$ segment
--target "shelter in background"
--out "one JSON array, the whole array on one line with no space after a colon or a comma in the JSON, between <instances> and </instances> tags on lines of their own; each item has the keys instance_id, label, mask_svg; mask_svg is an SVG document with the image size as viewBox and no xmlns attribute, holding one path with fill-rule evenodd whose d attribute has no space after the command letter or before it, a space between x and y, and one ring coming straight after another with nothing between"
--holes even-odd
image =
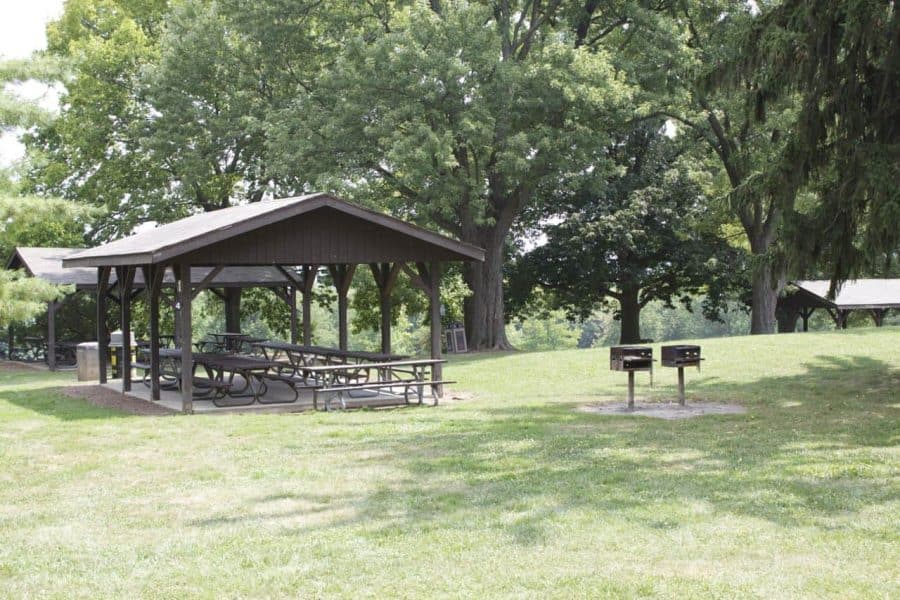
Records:
<instances>
[{"instance_id":1,"label":"shelter in background","mask_svg":"<svg viewBox=\"0 0 900 600\"><path fill-rule=\"evenodd\" d=\"M98 287L98 270L91 267L63 268L63 260L85 250L80 248L17 247L7 262L7 269L22 269L29 275L57 285L72 285L75 293L96 294ZM191 269L191 281L195 294L202 289L208 289L224 299L229 297L228 291L252 287L269 288L288 303L293 283L276 267L230 267L217 270L210 267L196 267ZM47 352L46 361L51 370L55 370L57 363L57 352L50 350L57 347L56 314L65 299L48 303L46 340ZM169 272L162 282L162 299L174 307L175 302L174 293L165 294L175 288L175 277ZM110 284L106 288L106 299L120 305L119 288L114 272L110 277ZM146 289L143 273L137 272L132 283L130 299L134 299ZM12 330L12 325L8 333L8 348L13 347ZM296 317L292 322L292 337L297 337Z\"/></svg>"},{"instance_id":2,"label":"shelter in background","mask_svg":"<svg viewBox=\"0 0 900 600\"><path fill-rule=\"evenodd\" d=\"M849 314L853 311L869 311L876 326L881 327L888 309L900 309L900 279L860 279L845 282L838 290L834 298L829 298L830 280L812 280L792 282L786 295L779 300L779 310L794 316L790 323L795 323L798 316L803 319L803 331L808 331L808 319L816 309L823 309L828 312L839 329L846 328Z\"/></svg>"},{"instance_id":3,"label":"shelter in background","mask_svg":"<svg viewBox=\"0 0 900 600\"><path fill-rule=\"evenodd\" d=\"M98 327L101 381L105 383L106 339L106 294L115 270L121 301L123 339L130 338L130 297L138 271L142 274L150 295L150 333L151 397L159 400L159 295L166 269L172 269L176 283L176 306L182 341L180 345L182 371L189 373L193 365L191 307L193 286L185 284L193 267L208 267L214 271L228 267L276 267L302 294L304 343L309 343L311 290L320 268L327 268L338 294L339 346L346 350L348 337L347 307L350 284L358 264L369 264L380 292L382 351L390 354L391 293L401 272L428 295L430 301L431 357L441 357L440 283L442 262L484 260L484 251L393 217L361 207L330 195L320 193L259 202L198 214L94 248L81 251L63 259L64 267L97 269ZM182 377L182 411L192 412L192 378ZM132 389L128 355L123 362L123 392Z\"/></svg>"}]
</instances>

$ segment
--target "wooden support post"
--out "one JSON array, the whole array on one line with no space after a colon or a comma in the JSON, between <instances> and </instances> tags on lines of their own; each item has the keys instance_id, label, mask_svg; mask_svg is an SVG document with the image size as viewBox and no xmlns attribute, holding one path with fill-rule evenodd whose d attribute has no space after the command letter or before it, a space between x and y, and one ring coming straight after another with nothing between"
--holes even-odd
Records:
<instances>
[{"instance_id":1,"label":"wooden support post","mask_svg":"<svg viewBox=\"0 0 900 600\"><path fill-rule=\"evenodd\" d=\"M117 281L119 291L122 339L120 369L122 380L122 393L131 391L132 366L131 353L131 290L135 274L135 266L116 267Z\"/></svg>"},{"instance_id":2,"label":"wooden support post","mask_svg":"<svg viewBox=\"0 0 900 600\"><path fill-rule=\"evenodd\" d=\"M437 262L433 262L428 270L429 302L430 328L430 350L432 359L442 359L442 330L440 290L441 272L441 265ZM442 371L443 365L435 364L432 369L433 379L439 381L443 379ZM443 385L433 386L433 394L436 394L435 403L437 405L437 399L443 395Z\"/></svg>"},{"instance_id":3,"label":"wooden support post","mask_svg":"<svg viewBox=\"0 0 900 600\"><path fill-rule=\"evenodd\" d=\"M401 268L399 263L392 264L388 263L371 263L370 268L379 291L381 322L380 330L381 334L381 353L390 354L392 350L391 335L392 292L396 284Z\"/></svg>"},{"instance_id":4,"label":"wooden support post","mask_svg":"<svg viewBox=\"0 0 900 600\"><path fill-rule=\"evenodd\" d=\"M809 308L805 308L801 309L801 315L803 322L803 331L808 332L809 319L815 310L816 309L811 307Z\"/></svg>"},{"instance_id":5,"label":"wooden support post","mask_svg":"<svg viewBox=\"0 0 900 600\"><path fill-rule=\"evenodd\" d=\"M635 386L635 375L634 371L628 371L628 383L627 402L627 406L628 410L634 410L635 402L634 392Z\"/></svg>"},{"instance_id":6,"label":"wooden support post","mask_svg":"<svg viewBox=\"0 0 900 600\"><path fill-rule=\"evenodd\" d=\"M298 337L298 324L297 301L297 286L291 285L288 292L290 315L290 340L292 344L296 344Z\"/></svg>"},{"instance_id":7,"label":"wooden support post","mask_svg":"<svg viewBox=\"0 0 900 600\"><path fill-rule=\"evenodd\" d=\"M296 302L296 296L298 289L302 295L303 312L302 316L303 324L303 342L306 346L311 344L310 314L311 310L311 293L318 270L318 265L303 265L299 276L295 269L282 266L277 267L291 284L287 291L286 300L291 308L291 343L297 343L298 333Z\"/></svg>"},{"instance_id":8,"label":"wooden support post","mask_svg":"<svg viewBox=\"0 0 900 600\"><path fill-rule=\"evenodd\" d=\"M348 322L348 298L346 292L339 292L338 297L338 309L339 315L338 319L339 337L339 349L346 351L349 347Z\"/></svg>"},{"instance_id":9,"label":"wooden support post","mask_svg":"<svg viewBox=\"0 0 900 600\"><path fill-rule=\"evenodd\" d=\"M308 346L312 344L311 335L311 312L312 292L318 271L318 265L304 265L303 271L302 304L302 316L303 344Z\"/></svg>"},{"instance_id":10,"label":"wooden support post","mask_svg":"<svg viewBox=\"0 0 900 600\"><path fill-rule=\"evenodd\" d=\"M177 265L171 265L172 276L175 281L175 288L172 290L169 304L172 309L173 317L173 344L174 348L181 348L181 325L178 313L177 307L179 304L178 287L178 283L180 275Z\"/></svg>"},{"instance_id":11,"label":"wooden support post","mask_svg":"<svg viewBox=\"0 0 900 600\"><path fill-rule=\"evenodd\" d=\"M414 286L425 292L429 299L430 341L430 348L431 358L439 360L442 356L442 330L440 296L441 266L439 262L435 262L428 265L421 263L416 263L416 271L408 265L402 264L401 268L407 275ZM432 372L433 380L437 381L443 379L442 365L433 365ZM435 397L435 404L437 404L437 398L443 395L443 385L432 386Z\"/></svg>"},{"instance_id":12,"label":"wooden support post","mask_svg":"<svg viewBox=\"0 0 900 600\"><path fill-rule=\"evenodd\" d=\"M165 270L164 266L150 264L143 267L143 272L145 283L149 298L150 357L151 400L159 401L161 396L160 383L160 329L159 325L160 313L160 300L162 277Z\"/></svg>"},{"instance_id":13,"label":"wooden support post","mask_svg":"<svg viewBox=\"0 0 900 600\"><path fill-rule=\"evenodd\" d=\"M57 306L57 301L49 301L47 310L48 324L47 347L47 363L50 371L55 371L57 366L56 361L56 333L55 318Z\"/></svg>"},{"instance_id":14,"label":"wooden support post","mask_svg":"<svg viewBox=\"0 0 900 600\"><path fill-rule=\"evenodd\" d=\"M181 349L181 380L182 412L190 415L193 411L192 403L193 395L192 322L191 317L192 295L190 273L190 265L184 264L179 264L174 267L177 283L177 309L176 319L179 324Z\"/></svg>"},{"instance_id":15,"label":"wooden support post","mask_svg":"<svg viewBox=\"0 0 900 600\"><path fill-rule=\"evenodd\" d=\"M684 407L686 403L685 392L685 382L684 367L678 367L678 392L679 404Z\"/></svg>"},{"instance_id":16,"label":"wooden support post","mask_svg":"<svg viewBox=\"0 0 900 600\"><path fill-rule=\"evenodd\" d=\"M11 322L8 327L7 336L8 337L7 341L8 345L7 350L7 360L13 360L14 342L14 328Z\"/></svg>"},{"instance_id":17,"label":"wooden support post","mask_svg":"<svg viewBox=\"0 0 900 600\"><path fill-rule=\"evenodd\" d=\"M887 313L886 309L872 309L871 312L875 326L878 327L882 327L885 314Z\"/></svg>"},{"instance_id":18,"label":"wooden support post","mask_svg":"<svg viewBox=\"0 0 900 600\"><path fill-rule=\"evenodd\" d=\"M348 292L357 265L343 264L330 265L329 268L338 296L339 341L339 348L342 350L348 350Z\"/></svg>"},{"instance_id":19,"label":"wooden support post","mask_svg":"<svg viewBox=\"0 0 900 600\"><path fill-rule=\"evenodd\" d=\"M99 382L104 385L107 381L108 338L107 313L107 302L110 271L110 267L98 267L97 307L97 316L96 323L97 329L98 351Z\"/></svg>"}]
</instances>

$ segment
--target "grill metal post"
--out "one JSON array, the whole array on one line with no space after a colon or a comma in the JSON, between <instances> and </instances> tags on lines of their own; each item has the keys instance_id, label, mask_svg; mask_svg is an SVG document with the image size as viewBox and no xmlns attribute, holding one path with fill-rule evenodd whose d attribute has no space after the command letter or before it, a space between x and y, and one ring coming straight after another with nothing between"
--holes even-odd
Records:
<instances>
[{"instance_id":1,"label":"grill metal post","mask_svg":"<svg viewBox=\"0 0 900 600\"><path fill-rule=\"evenodd\" d=\"M699 370L702 359L700 346L692 345L671 345L661 347L662 359L662 365L665 367L677 368L678 374L678 399L679 405L686 406L685 385L685 379L684 368L690 366L696 366Z\"/></svg>"},{"instance_id":2,"label":"grill metal post","mask_svg":"<svg viewBox=\"0 0 900 600\"><path fill-rule=\"evenodd\" d=\"M635 377L635 372L630 370L628 373L628 387L627 402L629 410L634 410L634 399Z\"/></svg>"},{"instance_id":3,"label":"grill metal post","mask_svg":"<svg viewBox=\"0 0 900 600\"><path fill-rule=\"evenodd\" d=\"M652 348L641 346L615 346L610 348L610 370L627 372L628 376L627 409L634 410L635 404L634 390L635 386L635 371L649 372L651 387L653 382L653 367Z\"/></svg>"}]
</instances>

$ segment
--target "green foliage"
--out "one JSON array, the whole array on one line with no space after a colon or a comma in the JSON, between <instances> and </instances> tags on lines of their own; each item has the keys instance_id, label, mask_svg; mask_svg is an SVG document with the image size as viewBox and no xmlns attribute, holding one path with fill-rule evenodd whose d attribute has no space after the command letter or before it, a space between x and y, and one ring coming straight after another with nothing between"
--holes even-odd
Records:
<instances>
[{"instance_id":1,"label":"green foliage","mask_svg":"<svg viewBox=\"0 0 900 600\"><path fill-rule=\"evenodd\" d=\"M72 73L65 81L65 92L61 98L63 109L59 117L47 125L27 134L24 139L29 150L28 184L34 190L105 207L108 212L92 233L93 239L102 241L131 231L135 224L146 218L162 220L174 214L181 215L177 207L159 205L155 201L163 195L171 181L165 165L153 159L140 145L143 128L153 112L140 96L140 77L143 70L158 59L158 41L162 19L169 4L164 0L68 0L60 18L48 26L48 54L66 63Z\"/></svg>"},{"instance_id":2,"label":"green foliage","mask_svg":"<svg viewBox=\"0 0 900 600\"><path fill-rule=\"evenodd\" d=\"M275 87L263 73L265 52L232 28L218 3L201 0L192 0L178 4L167 16L165 32L159 37L159 58L144 69L140 88L142 101L153 107L154 116L146 122L145 131L138 143L154 162L164 165L168 174L167 189L160 201L180 206L208 211L225 207L238 200L256 201L274 190L275 184L262 156L266 130L264 123L266 112L278 99Z\"/></svg>"},{"instance_id":3,"label":"green foliage","mask_svg":"<svg viewBox=\"0 0 900 600\"><path fill-rule=\"evenodd\" d=\"M755 93L762 74L749 69L737 70L730 75L741 84L728 92L710 85L711 74L737 56L741 38L753 25L756 18L754 5L743 0L713 0L701 2L675 2L668 8L669 22L655 29L656 35L646 37L651 46L647 53L668 66L663 76L645 78L643 112L653 119L664 115L684 134L705 145L708 154L698 158L713 175L707 190L724 200L723 208L741 227L751 254L750 267L752 294L751 333L771 333L775 326L775 299L790 267L781 240L786 198L763 185L764 176L785 143L785 132L796 109L796 98L785 96L769 107L770 120L763 124L754 117L758 99Z\"/></svg>"},{"instance_id":4,"label":"green foliage","mask_svg":"<svg viewBox=\"0 0 900 600\"><path fill-rule=\"evenodd\" d=\"M85 245L87 235L94 220L97 216L97 211L83 205L61 199L27 196L21 197L0 195L0 256L7 260L16 246L81 247Z\"/></svg>"},{"instance_id":5,"label":"green foliage","mask_svg":"<svg viewBox=\"0 0 900 600\"><path fill-rule=\"evenodd\" d=\"M56 116L53 111L42 107L36 102L26 101L9 88L10 84L17 84L29 81L40 81L51 85L65 79L65 70L59 60L45 56L36 56L30 59L20 59L0 61L0 130L17 127L26 128L37 126L46 126Z\"/></svg>"},{"instance_id":6,"label":"green foliage","mask_svg":"<svg viewBox=\"0 0 900 600\"><path fill-rule=\"evenodd\" d=\"M581 337L581 328L569 320L565 312L561 310L555 310L547 313L513 320L508 326L508 334L510 342L516 349L527 351L539 351L576 348Z\"/></svg>"},{"instance_id":7,"label":"green foliage","mask_svg":"<svg viewBox=\"0 0 900 600\"><path fill-rule=\"evenodd\" d=\"M508 6L446 1L430 7L421 2L391 12L382 30L362 29L342 40L342 50L310 89L303 89L288 107L272 117L269 144L275 167L280 173L303 172L321 189L338 189L366 202L387 202L395 213L412 220L433 225L487 249L486 264L468 266L463 276L474 293L467 315L475 347L502 347L502 305L501 274L502 248L525 207L537 201L534 190L546 179L582 169L600 160L590 151L630 92L606 53L575 49L570 39L545 31L547 16L518 14Z\"/></svg>"},{"instance_id":8,"label":"green foliage","mask_svg":"<svg viewBox=\"0 0 900 600\"><path fill-rule=\"evenodd\" d=\"M640 310L654 299L670 307L675 299L690 306L691 297L717 279L728 282L737 264L733 250L720 235L718 224L707 219L707 200L691 180L680 156L684 145L661 135L658 124L646 124L613 143L607 152L619 167L619 175L611 177L589 173L572 190L563 190L551 216L557 224L543 227L546 243L525 254L519 261L512 277L514 290L527 296L532 285L537 284L550 291L554 300L582 319L613 297L618 303L617 317L624 318L623 342L636 342L640 337L636 324Z\"/></svg>"},{"instance_id":9,"label":"green foliage","mask_svg":"<svg viewBox=\"0 0 900 600\"><path fill-rule=\"evenodd\" d=\"M786 144L765 173L761 185L791 209L791 250L795 257L806 263L823 258L834 280L846 279L864 267L872 268L886 253L896 252L900 244L900 105L900 16L895 3L860 0L839 0L823 3L787 0L762 13L741 39L742 53L715 73L734 94L733 72L753 72L757 83L752 90L758 121L769 122L774 104L796 96L800 107L789 123ZM794 205L793 196L810 184L820 201L805 210Z\"/></svg>"},{"instance_id":10,"label":"green foliage","mask_svg":"<svg viewBox=\"0 0 900 600\"><path fill-rule=\"evenodd\" d=\"M30 321L42 313L46 312L48 302L62 298L66 293L70 293L75 290L68 286L57 286L40 279L29 277L22 272L14 271L0 270L0 328L4 329L10 324Z\"/></svg>"}]
</instances>

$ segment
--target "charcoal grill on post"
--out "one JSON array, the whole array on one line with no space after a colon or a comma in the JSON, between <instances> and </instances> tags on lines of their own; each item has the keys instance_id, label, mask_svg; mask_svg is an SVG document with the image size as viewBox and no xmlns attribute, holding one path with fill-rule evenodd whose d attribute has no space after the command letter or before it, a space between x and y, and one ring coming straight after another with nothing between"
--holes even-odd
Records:
<instances>
[{"instance_id":1,"label":"charcoal grill on post","mask_svg":"<svg viewBox=\"0 0 900 600\"><path fill-rule=\"evenodd\" d=\"M628 409L634 409L634 373L638 371L646 371L650 373L651 387L653 380L653 363L652 348L643 346L616 346L610 348L610 369L614 371L624 371L628 373Z\"/></svg>"},{"instance_id":2,"label":"charcoal grill on post","mask_svg":"<svg viewBox=\"0 0 900 600\"><path fill-rule=\"evenodd\" d=\"M663 366L677 368L678 372L679 405L685 405L685 389L684 368L690 366L696 366L699 370L702 359L700 346L692 345L669 345L661 348Z\"/></svg>"}]
</instances>

